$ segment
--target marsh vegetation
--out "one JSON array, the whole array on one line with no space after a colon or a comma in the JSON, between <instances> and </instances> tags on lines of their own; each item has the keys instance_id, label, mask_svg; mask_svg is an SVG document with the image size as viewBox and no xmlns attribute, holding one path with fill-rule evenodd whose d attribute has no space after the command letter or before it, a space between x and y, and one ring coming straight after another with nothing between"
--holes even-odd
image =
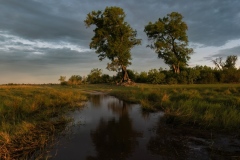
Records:
<instances>
[{"instance_id":1,"label":"marsh vegetation","mask_svg":"<svg viewBox=\"0 0 240 160\"><path fill-rule=\"evenodd\" d=\"M137 84L127 87L108 84L84 84L73 86L16 86L0 86L0 119L1 123L0 130L0 153L1 159L16 159L20 157L27 158L35 156L40 157L45 154L45 148L54 141L54 138L65 129L70 119L65 116L68 111L75 110L82 107L83 102L87 100L87 94L91 92L98 91L107 93L127 102L140 104L143 113L149 113L163 111L164 115L161 121L165 125L175 128L188 128L200 130L205 132L218 133L222 133L236 137L239 137L240 125L240 84L224 84L170 85Z\"/></svg>"},{"instance_id":2,"label":"marsh vegetation","mask_svg":"<svg viewBox=\"0 0 240 160\"><path fill-rule=\"evenodd\" d=\"M55 135L64 129L69 119L64 116L64 113L72 109L82 106L82 102L86 100L86 97L77 91L70 89L66 88L31 86L1 86L0 89L0 153L0 159L29 159L35 152L36 157L40 156L47 144L52 141Z\"/></svg>"},{"instance_id":3,"label":"marsh vegetation","mask_svg":"<svg viewBox=\"0 0 240 160\"><path fill-rule=\"evenodd\" d=\"M214 130L199 129L195 127L178 124L179 125L166 123L166 118L164 112L151 112L141 109L141 105L128 103L115 97L104 94L100 92L95 92L89 96L89 100L83 110L74 112L72 113L75 123L83 121L85 125L75 126L71 127L72 132L67 136L60 138L58 145L53 146L53 150L50 150L50 155L57 155L52 158L55 159L85 159L89 160L95 159L99 160L122 159L148 159L152 160L167 159L230 159L239 158L240 154L240 142L238 137L219 132L214 132Z\"/></svg>"},{"instance_id":4,"label":"marsh vegetation","mask_svg":"<svg viewBox=\"0 0 240 160\"><path fill-rule=\"evenodd\" d=\"M143 97L140 102L142 105L143 109L150 110L164 110L166 117L166 121L171 123L175 123L188 125L205 128L206 129L233 130L239 130L240 118L240 113L239 88L229 87L220 87L220 84L219 87L212 87L206 88L203 86L194 87L190 88L181 87L177 88L161 88L149 90L147 93L143 92L138 92L144 94L138 95Z\"/></svg>"},{"instance_id":5,"label":"marsh vegetation","mask_svg":"<svg viewBox=\"0 0 240 160\"><path fill-rule=\"evenodd\" d=\"M240 127L240 97L240 84L209 84L187 85L163 85L141 84L137 84L134 86L123 87L111 85L85 85L86 88L94 90L105 91L123 100L134 103L141 103L142 109L151 112L158 111L160 110L165 112L166 123L184 125L188 125L203 128L201 129L206 129L226 131L239 131Z\"/></svg>"}]
</instances>

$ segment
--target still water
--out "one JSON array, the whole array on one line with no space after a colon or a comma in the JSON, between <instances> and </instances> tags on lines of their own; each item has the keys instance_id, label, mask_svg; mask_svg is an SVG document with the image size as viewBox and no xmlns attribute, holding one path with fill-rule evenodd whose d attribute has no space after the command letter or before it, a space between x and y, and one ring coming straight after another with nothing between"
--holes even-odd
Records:
<instances>
[{"instance_id":1,"label":"still water","mask_svg":"<svg viewBox=\"0 0 240 160\"><path fill-rule=\"evenodd\" d=\"M164 115L162 112L154 113L144 113L141 109L140 105L134 104L129 104L114 97L102 94L92 94L84 109L78 111L74 111L71 115L74 119L74 125L70 126L69 131L66 136L61 137L56 145L51 150L49 153L52 157L51 159L62 160L148 160L171 159L204 159L227 158L233 158L236 152L240 151L240 148L232 148L230 154L224 155L215 151L213 147L218 148L221 146L229 148L228 139L226 140L222 137L218 138L219 144L211 137L207 134L200 132L191 133L192 129L176 129L172 127L168 127L162 121ZM236 144L240 146L240 142L235 140Z\"/></svg>"}]
</instances>

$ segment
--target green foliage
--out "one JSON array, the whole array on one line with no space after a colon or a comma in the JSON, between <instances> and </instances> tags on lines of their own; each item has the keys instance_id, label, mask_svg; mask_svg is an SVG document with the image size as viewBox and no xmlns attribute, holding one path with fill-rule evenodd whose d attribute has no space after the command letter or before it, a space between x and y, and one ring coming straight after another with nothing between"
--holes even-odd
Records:
<instances>
[{"instance_id":1,"label":"green foliage","mask_svg":"<svg viewBox=\"0 0 240 160\"><path fill-rule=\"evenodd\" d=\"M101 83L102 70L97 68L94 69L93 68L87 78L87 80L89 83L96 84L97 83Z\"/></svg>"},{"instance_id":2,"label":"green foliage","mask_svg":"<svg viewBox=\"0 0 240 160\"><path fill-rule=\"evenodd\" d=\"M193 49L189 48L187 48L188 42L188 38L186 32L188 28L186 23L182 21L182 15L176 12L172 12L172 13L167 15L167 17L159 18L155 23L149 22L149 24L145 26L145 31L148 37L152 42L153 43L147 46L155 50L156 54L157 53L159 58L162 58L165 62L165 63L169 65L171 69L173 69L175 73L179 73L180 72L180 68L183 68L187 66L187 62L190 58L189 56L192 52L193 54Z\"/></svg>"},{"instance_id":3,"label":"green foliage","mask_svg":"<svg viewBox=\"0 0 240 160\"><path fill-rule=\"evenodd\" d=\"M227 69L236 69L236 65L237 57L238 56L232 55L229 56L228 55L224 63L222 57L219 57L214 60L211 61L214 63L216 67L216 69L220 70Z\"/></svg>"},{"instance_id":4,"label":"green foliage","mask_svg":"<svg viewBox=\"0 0 240 160\"><path fill-rule=\"evenodd\" d=\"M218 82L216 74L217 73L216 70L212 69L211 67L205 66L196 66L195 69L196 70L200 72L199 76L197 78L196 83L207 84L217 83Z\"/></svg>"},{"instance_id":5,"label":"green foliage","mask_svg":"<svg viewBox=\"0 0 240 160\"><path fill-rule=\"evenodd\" d=\"M240 81L240 70L238 70L234 68L230 68L228 69L224 69L224 70L220 72L220 82L225 83L239 83Z\"/></svg>"},{"instance_id":6,"label":"green foliage","mask_svg":"<svg viewBox=\"0 0 240 160\"><path fill-rule=\"evenodd\" d=\"M68 85L68 82L66 81L64 81L59 83L62 85Z\"/></svg>"},{"instance_id":7,"label":"green foliage","mask_svg":"<svg viewBox=\"0 0 240 160\"><path fill-rule=\"evenodd\" d=\"M38 151L34 158L38 159L36 156L42 152L46 146L55 135L64 130L69 119L63 117L66 112L74 108L82 106L81 102L86 100L86 97L84 96L78 91L64 87L54 88L47 86L42 87L38 86L1 86L0 89L0 146L0 159L32 159L31 155L36 151Z\"/></svg>"},{"instance_id":8,"label":"green foliage","mask_svg":"<svg viewBox=\"0 0 240 160\"><path fill-rule=\"evenodd\" d=\"M82 83L82 77L79 75L73 75L69 78L68 83L68 84L73 85L78 85Z\"/></svg>"},{"instance_id":9,"label":"green foliage","mask_svg":"<svg viewBox=\"0 0 240 160\"><path fill-rule=\"evenodd\" d=\"M109 75L105 74L104 73L101 77L101 82L104 83L109 83L113 80L112 79Z\"/></svg>"},{"instance_id":10,"label":"green foliage","mask_svg":"<svg viewBox=\"0 0 240 160\"><path fill-rule=\"evenodd\" d=\"M66 76L60 76L59 80L61 85L67 85Z\"/></svg>"},{"instance_id":11,"label":"green foliage","mask_svg":"<svg viewBox=\"0 0 240 160\"><path fill-rule=\"evenodd\" d=\"M165 74L160 72L159 71L155 69L151 69L150 71L149 69L148 76L148 82L154 84L161 84L165 82Z\"/></svg>"},{"instance_id":12,"label":"green foliage","mask_svg":"<svg viewBox=\"0 0 240 160\"><path fill-rule=\"evenodd\" d=\"M228 56L226 60L225 65L224 67L228 69L235 69L236 68L235 64L236 66L237 56L233 55L229 55L231 56Z\"/></svg>"},{"instance_id":13,"label":"green foliage","mask_svg":"<svg viewBox=\"0 0 240 160\"><path fill-rule=\"evenodd\" d=\"M66 81L66 76L60 76L59 81L62 82Z\"/></svg>"},{"instance_id":14,"label":"green foliage","mask_svg":"<svg viewBox=\"0 0 240 160\"><path fill-rule=\"evenodd\" d=\"M187 74L186 78L187 76L187 80L188 84L193 84L197 82L195 81L199 78L200 74L200 71L195 67L191 68L187 68L186 70Z\"/></svg>"},{"instance_id":15,"label":"green foliage","mask_svg":"<svg viewBox=\"0 0 240 160\"><path fill-rule=\"evenodd\" d=\"M147 72L141 72L139 73L131 70L127 70L129 76L131 80L138 83L142 83L163 84L205 84L226 83L239 83L240 81L240 69L232 68L220 70L206 66L197 66L190 68L186 68L181 72L178 74L173 73L171 70L156 69L152 69ZM88 79L90 83L104 83L119 82L122 78L122 73L118 72L116 76L111 77L107 75L98 74L98 76L92 73L91 72ZM66 82L62 82L62 84L66 84ZM70 84L69 81L68 84Z\"/></svg>"},{"instance_id":16,"label":"green foliage","mask_svg":"<svg viewBox=\"0 0 240 160\"><path fill-rule=\"evenodd\" d=\"M125 14L122 8L116 7L106 7L104 11L93 11L87 15L85 22L84 20L86 26L89 27L94 24L97 27L93 30L95 34L92 38L92 40L90 44L90 48L96 49L96 53L98 54L99 60L104 60L102 59L108 58L111 62L107 68L115 71L119 69L119 67L127 66L131 64L130 59L131 61L131 55L130 50L136 45L141 45L141 39L136 39L137 33L136 31L132 29L128 23L124 21L126 15Z\"/></svg>"},{"instance_id":17,"label":"green foliage","mask_svg":"<svg viewBox=\"0 0 240 160\"><path fill-rule=\"evenodd\" d=\"M178 82L181 84L187 84L187 78L188 74L187 71L182 71L182 72L178 74Z\"/></svg>"},{"instance_id":18,"label":"green foliage","mask_svg":"<svg viewBox=\"0 0 240 160\"><path fill-rule=\"evenodd\" d=\"M127 71L129 78L133 81L137 80L136 79L136 72L133 71L129 69Z\"/></svg>"},{"instance_id":19,"label":"green foliage","mask_svg":"<svg viewBox=\"0 0 240 160\"><path fill-rule=\"evenodd\" d=\"M178 84L178 80L177 79L173 77L169 77L167 80L167 84Z\"/></svg>"},{"instance_id":20,"label":"green foliage","mask_svg":"<svg viewBox=\"0 0 240 160\"><path fill-rule=\"evenodd\" d=\"M152 92L148 94L147 97L148 100L154 102L158 102L160 99L160 97L158 93L156 92Z\"/></svg>"},{"instance_id":21,"label":"green foliage","mask_svg":"<svg viewBox=\"0 0 240 160\"><path fill-rule=\"evenodd\" d=\"M136 77L136 82L143 83L147 83L148 79L148 75L147 72L140 72L140 74L137 74Z\"/></svg>"},{"instance_id":22,"label":"green foliage","mask_svg":"<svg viewBox=\"0 0 240 160\"><path fill-rule=\"evenodd\" d=\"M234 133L239 133L240 129L239 125L240 123L240 98L239 100L240 92L240 84L225 84L203 85L173 85L168 86L164 85L137 84L137 86L133 87L115 87L111 86L111 90L112 94L125 100L133 102L137 102L141 104L144 110L148 111L163 110L165 111L165 118L167 122L189 126L189 125L202 128L221 131L237 131ZM107 86L102 88L106 88Z\"/></svg>"}]
</instances>

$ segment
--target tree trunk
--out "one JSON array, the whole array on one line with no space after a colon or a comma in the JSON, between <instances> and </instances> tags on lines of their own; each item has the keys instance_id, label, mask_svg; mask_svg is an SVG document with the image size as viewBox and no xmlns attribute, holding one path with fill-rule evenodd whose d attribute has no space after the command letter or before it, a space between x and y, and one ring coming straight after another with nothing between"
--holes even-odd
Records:
<instances>
[{"instance_id":1,"label":"tree trunk","mask_svg":"<svg viewBox=\"0 0 240 160\"><path fill-rule=\"evenodd\" d=\"M175 73L179 74L180 72L180 67L178 62L177 67L174 63L172 66L173 66L174 73Z\"/></svg>"},{"instance_id":2,"label":"tree trunk","mask_svg":"<svg viewBox=\"0 0 240 160\"><path fill-rule=\"evenodd\" d=\"M122 84L124 82L128 82L130 80L128 75L126 67L122 65Z\"/></svg>"},{"instance_id":3,"label":"tree trunk","mask_svg":"<svg viewBox=\"0 0 240 160\"><path fill-rule=\"evenodd\" d=\"M178 75L180 72L180 66L178 61L177 72Z\"/></svg>"},{"instance_id":4,"label":"tree trunk","mask_svg":"<svg viewBox=\"0 0 240 160\"><path fill-rule=\"evenodd\" d=\"M174 64L172 66L175 74L176 72L177 74L177 68Z\"/></svg>"}]
</instances>

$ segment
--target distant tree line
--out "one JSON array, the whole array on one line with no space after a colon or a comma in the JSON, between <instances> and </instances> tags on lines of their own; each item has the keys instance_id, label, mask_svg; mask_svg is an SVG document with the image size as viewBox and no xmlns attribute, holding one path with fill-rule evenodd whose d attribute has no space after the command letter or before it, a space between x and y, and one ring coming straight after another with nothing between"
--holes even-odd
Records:
<instances>
[{"instance_id":1,"label":"distant tree line","mask_svg":"<svg viewBox=\"0 0 240 160\"><path fill-rule=\"evenodd\" d=\"M148 71L139 72L128 69L127 71L129 78L133 81L137 83L162 84L202 84L225 83L240 83L240 67L238 70L236 67L237 56L228 56L224 62L222 58L216 58L213 62L215 65L215 67L203 66L188 67L182 68L180 73L176 74L170 69L168 70L160 68L161 69L152 69ZM72 75L67 82L65 76L60 76L59 82L60 81L62 85L77 85L89 83L91 84L104 83L110 83L115 84L119 82L122 78L122 73L120 72L113 76L109 76L108 74L103 74L101 69L95 68L94 67L85 79L80 76Z\"/></svg>"},{"instance_id":2,"label":"distant tree line","mask_svg":"<svg viewBox=\"0 0 240 160\"><path fill-rule=\"evenodd\" d=\"M83 76L77 75L73 75L67 80L66 81L66 76L60 76L59 80L61 85L79 85L85 83L85 78L81 77Z\"/></svg>"}]
</instances>

